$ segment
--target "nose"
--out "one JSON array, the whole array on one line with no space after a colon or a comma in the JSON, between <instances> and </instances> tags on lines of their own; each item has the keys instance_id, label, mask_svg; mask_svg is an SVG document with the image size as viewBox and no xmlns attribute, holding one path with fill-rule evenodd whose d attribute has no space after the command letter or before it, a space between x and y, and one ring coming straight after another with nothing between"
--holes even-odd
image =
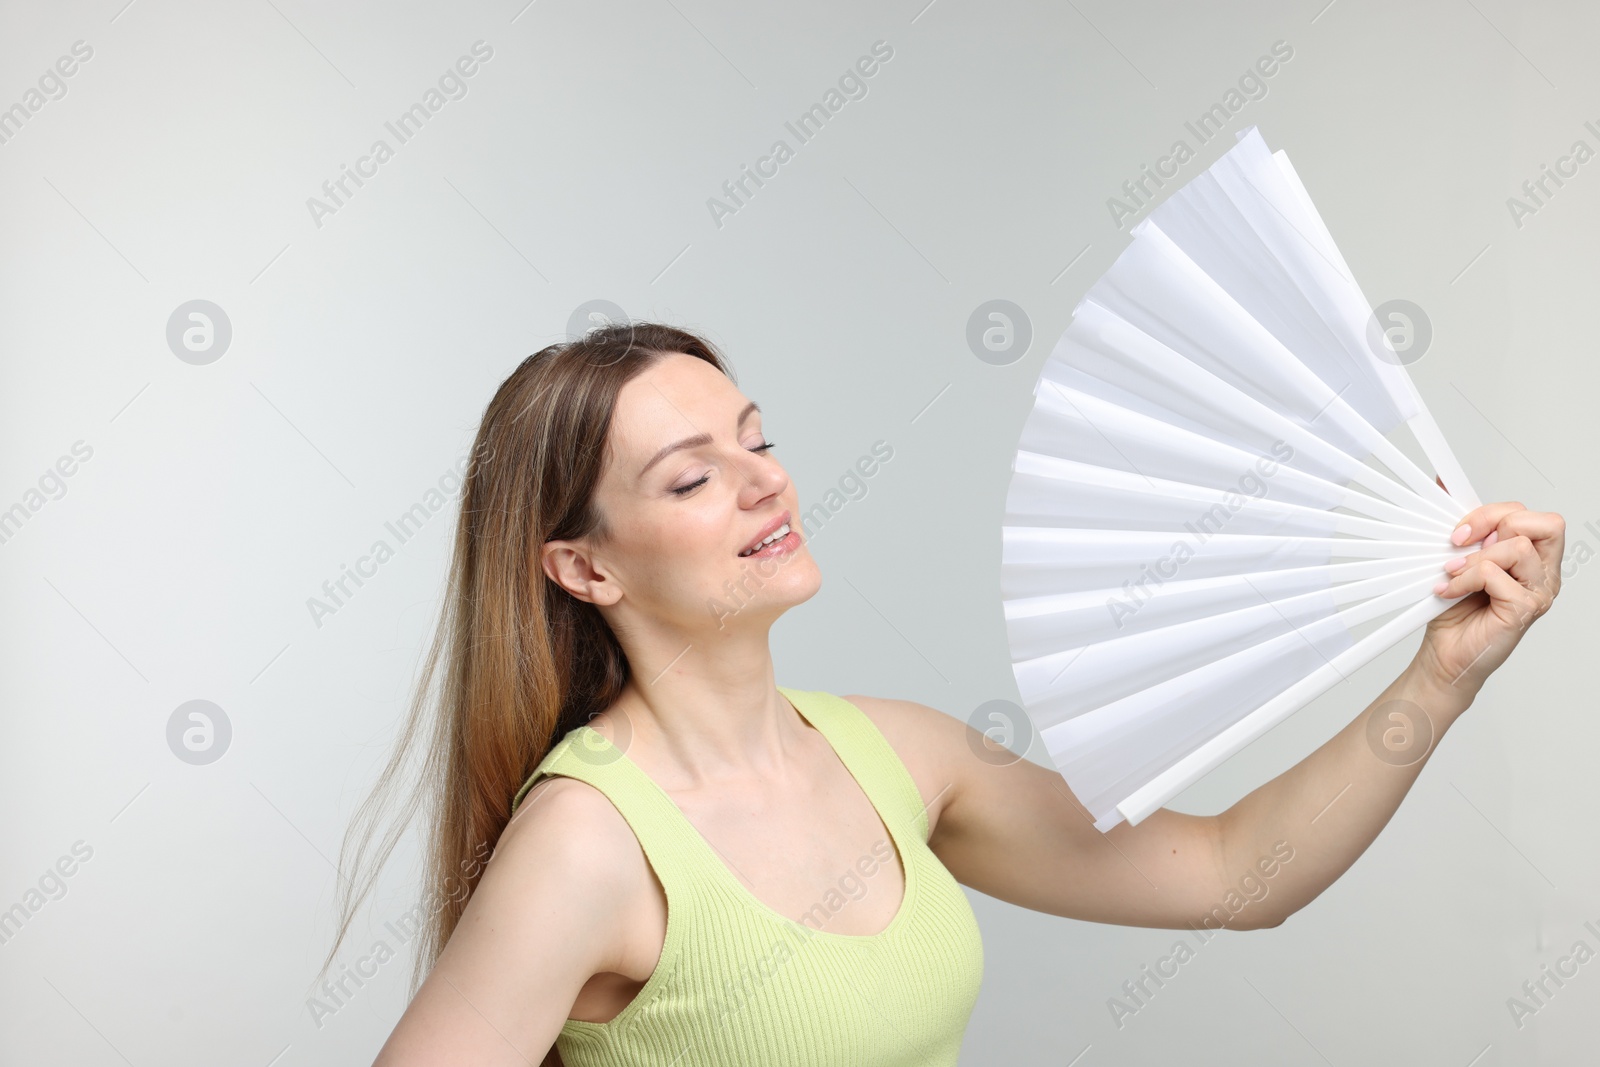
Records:
<instances>
[{"instance_id":1,"label":"nose","mask_svg":"<svg viewBox=\"0 0 1600 1067\"><path fill-rule=\"evenodd\" d=\"M769 457L771 453L757 454L746 451L742 469L745 484L744 493L749 504L754 504L783 492L789 486L789 480L781 464Z\"/></svg>"}]
</instances>

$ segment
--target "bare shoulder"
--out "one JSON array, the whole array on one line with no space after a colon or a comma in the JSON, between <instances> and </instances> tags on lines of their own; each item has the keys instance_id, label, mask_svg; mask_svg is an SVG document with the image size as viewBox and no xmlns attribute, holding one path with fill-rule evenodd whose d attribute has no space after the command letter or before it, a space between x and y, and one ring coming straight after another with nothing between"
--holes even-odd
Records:
<instances>
[{"instance_id":1,"label":"bare shoulder","mask_svg":"<svg viewBox=\"0 0 1600 1067\"><path fill-rule=\"evenodd\" d=\"M927 805L930 835L959 787L961 774L972 755L970 736L981 738L971 727L951 714L915 701L853 694L841 697L856 706L878 727L907 768Z\"/></svg>"},{"instance_id":2,"label":"bare shoulder","mask_svg":"<svg viewBox=\"0 0 1600 1067\"><path fill-rule=\"evenodd\" d=\"M564 855L578 856L596 867L624 859L630 843L642 860L642 851L625 819L601 790L581 779L552 774L529 788L496 844L495 855L531 859L555 849Z\"/></svg>"},{"instance_id":3,"label":"bare shoulder","mask_svg":"<svg viewBox=\"0 0 1600 1067\"><path fill-rule=\"evenodd\" d=\"M581 779L554 774L533 785L525 795L495 846L494 862L502 861L511 875L537 867L555 867L575 891L606 886L616 888L637 884L650 871L643 850L630 825L603 791Z\"/></svg>"},{"instance_id":4,"label":"bare shoulder","mask_svg":"<svg viewBox=\"0 0 1600 1067\"><path fill-rule=\"evenodd\" d=\"M581 779L555 775L538 782L526 794L499 839L474 900L487 889L492 878L498 883L489 898L490 907L523 908L530 902L557 901L563 921L583 929L593 919L585 935L600 945L595 969L628 972L638 948L632 935L639 925L634 920L653 876L642 848L630 825L603 792ZM548 924L553 912L534 916L541 925Z\"/></svg>"}]
</instances>

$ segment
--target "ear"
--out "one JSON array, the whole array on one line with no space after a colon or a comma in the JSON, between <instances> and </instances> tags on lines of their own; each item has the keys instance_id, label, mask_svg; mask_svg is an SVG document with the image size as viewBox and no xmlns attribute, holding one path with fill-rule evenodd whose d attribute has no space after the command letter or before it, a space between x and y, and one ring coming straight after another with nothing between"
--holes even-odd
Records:
<instances>
[{"instance_id":1,"label":"ear","mask_svg":"<svg viewBox=\"0 0 1600 1067\"><path fill-rule=\"evenodd\" d=\"M581 542L569 540L549 540L540 547L540 566L547 576L577 599L601 606L610 605L620 598L620 590L616 583L592 557L590 548Z\"/></svg>"}]
</instances>

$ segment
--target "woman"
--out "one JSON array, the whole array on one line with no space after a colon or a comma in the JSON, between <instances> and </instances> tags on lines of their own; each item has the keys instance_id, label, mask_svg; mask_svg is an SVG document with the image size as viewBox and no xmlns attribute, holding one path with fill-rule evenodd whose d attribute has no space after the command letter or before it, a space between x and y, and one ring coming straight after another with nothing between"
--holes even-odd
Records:
<instances>
[{"instance_id":1,"label":"woman","mask_svg":"<svg viewBox=\"0 0 1600 1067\"><path fill-rule=\"evenodd\" d=\"M1439 593L1463 599L1433 620L1413 661L1368 710L1305 760L1214 817L1163 811L1101 834L1058 774L1025 759L994 759L980 733L940 711L908 701L777 687L768 636L780 614L815 594L821 578L801 531L799 496L762 432L762 419L708 341L663 324L604 327L530 356L500 387L485 413L465 480L447 608L401 746L357 822L368 823L421 735L423 697L442 652L447 658L438 717L412 799L433 803L429 905L417 973L428 975L378 1057L381 1067L447 1063L698 1064L954 1064L982 972L982 948L961 884L1047 914L1140 927L1267 929L1307 904L1353 863L1395 811L1432 746L1557 593L1565 530L1560 516L1496 502L1467 514L1454 542L1484 546L1446 566ZM1431 727L1415 759L1385 759L1368 744L1368 718L1400 707ZM1287 843L1294 861L1274 866L1272 893L1241 908L1218 905ZM348 880L341 939L362 896Z\"/></svg>"}]
</instances>

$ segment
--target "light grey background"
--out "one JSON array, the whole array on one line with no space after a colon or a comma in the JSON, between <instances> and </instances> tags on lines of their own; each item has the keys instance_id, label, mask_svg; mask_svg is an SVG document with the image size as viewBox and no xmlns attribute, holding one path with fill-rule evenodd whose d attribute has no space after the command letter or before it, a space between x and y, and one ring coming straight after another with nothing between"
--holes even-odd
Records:
<instances>
[{"instance_id":1,"label":"light grey background","mask_svg":"<svg viewBox=\"0 0 1600 1067\"><path fill-rule=\"evenodd\" d=\"M999 535L1009 464L1038 369L1078 297L1127 243L1105 201L1163 153L1279 39L1294 53L1181 173L1196 175L1252 123L1291 158L1370 299L1412 299L1430 315L1436 340L1411 373L1482 494L1567 515L1570 561L1600 548L1593 336L1600 160L1591 161L1518 227L1506 199L1600 123L1599 12L1578 2L1311 0L1307 3L839 3L758 6L690 0L421 4L111 0L0 8L0 108L16 103L80 39L94 53L0 150L1 510L19 502L78 440L93 453L0 549L3 620L0 908L10 908L79 840L93 855L0 951L0 1060L6 1063L311 1065L368 1062L403 1010L407 960L393 961L319 1028L305 1000L331 928L332 866L345 823L389 748L441 588L453 511L446 507L319 627L306 602L452 470L496 384L591 299L704 331L725 347L809 507L881 438L895 454L814 540L825 586L773 635L781 684L918 699L963 718L986 700L1015 697L998 594ZM1590 962L1519 1029L1505 1002L1600 923L1592 669L1600 563L1570 564L1563 597L1452 731L1380 839L1335 886L1277 930L1218 937L1119 1030L1106 1002L1178 935L1052 918L971 893L985 936L987 973L962 1056L964 1064L1567 1064L1595 1047L1600 961ZM1272 732L1172 803L1212 813L1298 760L1357 713L1411 655L1413 638ZM477 40L494 55L335 215L314 223L305 201L358 157ZM740 209L717 226L706 201L760 156L879 39L894 57ZM1002 297L1031 316L1033 347L1008 367L981 362L964 341L972 309ZM206 366L180 361L166 343L168 316L194 298L220 305L233 328L229 349ZM166 740L173 710L199 698L222 707L233 733L223 758L200 767L176 759ZM342 955L354 962L415 899L416 854L407 848Z\"/></svg>"}]
</instances>

